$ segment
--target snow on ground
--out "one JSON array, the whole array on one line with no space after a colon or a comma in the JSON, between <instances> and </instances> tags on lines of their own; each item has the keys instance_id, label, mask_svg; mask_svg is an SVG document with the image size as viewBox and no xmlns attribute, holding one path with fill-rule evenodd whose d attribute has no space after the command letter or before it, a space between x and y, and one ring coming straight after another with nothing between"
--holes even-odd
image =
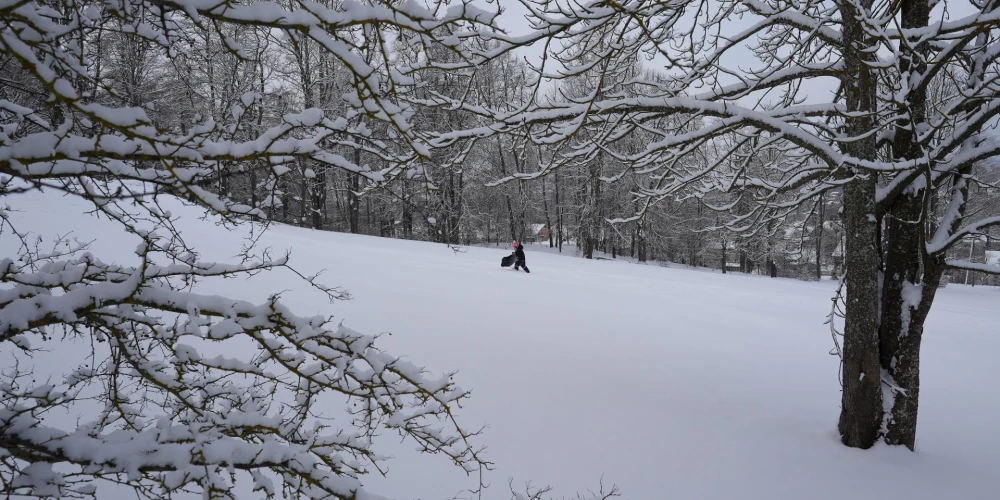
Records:
<instances>
[{"instance_id":1,"label":"snow on ground","mask_svg":"<svg viewBox=\"0 0 1000 500\"><path fill-rule=\"evenodd\" d=\"M355 298L331 306L284 271L261 275L244 282L225 280L204 284L203 291L257 300L286 289L285 302L300 314L332 314L363 333L392 332L381 339L381 347L437 372L458 369L457 381L474 395L460 415L467 426L489 425L481 439L496 467L485 476L490 486L482 498L509 499L508 480L554 486L557 498L614 483L631 499L885 499L994 499L1000 490L1000 434L995 423L1000 415L1000 396L994 384L1000 379L1000 289L949 286L941 292L928 322L923 351L923 374L917 453L883 447L863 452L840 446L835 430L840 395L829 330L823 324L834 286L831 282L808 282L581 259L527 249L531 275L498 266L508 249L470 248L459 254L441 245L273 226L261 241L277 249L292 249L293 263L308 274L326 268L326 283L344 286ZM444 500L475 486L475 481L440 458L418 455L410 444L386 435L381 451L394 455L387 478L367 478L368 490L396 500ZM95 236L94 253L128 262L134 243L80 211L81 201L34 193L14 199L15 219L47 235L75 230L84 240ZM174 206L187 240L197 242L207 258L226 259L239 249L240 236L195 218L198 212ZM13 243L0 238L5 251Z\"/></svg>"}]
</instances>

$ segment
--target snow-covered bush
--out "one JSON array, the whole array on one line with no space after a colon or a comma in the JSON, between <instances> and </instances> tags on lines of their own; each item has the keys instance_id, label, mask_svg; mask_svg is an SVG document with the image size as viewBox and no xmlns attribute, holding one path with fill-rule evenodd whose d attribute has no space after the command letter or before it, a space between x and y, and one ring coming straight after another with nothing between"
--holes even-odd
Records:
<instances>
[{"instance_id":1,"label":"snow-covered bush","mask_svg":"<svg viewBox=\"0 0 1000 500\"><path fill-rule=\"evenodd\" d=\"M208 262L199 257L198 241L187 241L161 203L164 196L177 196L202 207L223 226L267 216L260 208L236 203L205 187L219 183L222 165L239 164L255 170L255 186L272 189L290 166L303 161L351 170L376 182L388 181L426 151L390 90L408 76L379 64L380 36L405 36L417 46L455 46L453 32L491 22L489 15L459 6L440 11L397 2L270 3L130 0L0 1L0 162L3 240L12 251L0 259L0 345L5 361L0 381L0 494L48 497L109 497L116 488L133 489L128 497L171 498L182 492L202 493L205 498L234 498L253 490L289 498L366 498L358 478L384 460L371 446L377 429L390 429L471 472L487 465L451 412L466 395L447 374L437 378L374 347L374 339L340 327L329 318L296 316L275 296L261 304L197 293L198 280L254 274L289 264L249 245L235 264ZM129 83L142 64L168 64L180 53L199 50L198 40L213 39L250 68L260 56L244 42L271 38L311 45L336 58L339 69L354 75L355 92L346 98L357 110L333 117L316 108L290 113L275 105L267 87L237 95L212 97L224 113L184 109L184 103L157 98L156 84L146 77L142 93ZM97 216L111 219L138 244L131 263L116 263L88 252L86 226L70 237L41 243L31 235L40 228L20 227L8 214L18 209L18 193L49 188L86 200ZM362 167L334 152L336 148L360 148L382 159L380 171ZM385 145L359 119L382 122L405 147ZM342 293L303 275L303 283L334 299ZM335 415L317 408L332 405L347 410ZM68 348L80 358L70 364L63 355ZM119 57L115 72L105 62Z\"/></svg>"}]
</instances>

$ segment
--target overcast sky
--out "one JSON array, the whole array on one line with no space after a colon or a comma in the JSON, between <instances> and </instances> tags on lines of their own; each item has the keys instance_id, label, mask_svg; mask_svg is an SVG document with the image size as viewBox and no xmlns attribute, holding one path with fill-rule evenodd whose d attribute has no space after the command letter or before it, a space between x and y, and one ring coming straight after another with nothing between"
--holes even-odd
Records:
<instances>
[{"instance_id":1,"label":"overcast sky","mask_svg":"<svg viewBox=\"0 0 1000 500\"><path fill-rule=\"evenodd\" d=\"M524 17L528 12L518 0L474 0L473 3L489 10L496 10L498 5L503 12L496 22L501 27L513 35L529 34L531 27ZM931 18L952 20L967 16L975 12L975 8L966 0L944 0L934 10ZM819 81L810 81L803 85L802 96L809 102L830 102L836 89L836 84L831 78ZM753 41L748 41L743 48L732 50L722 62L731 69L748 69L761 66L751 51L744 47ZM516 54L533 62L540 60L543 45L539 43L533 46L519 49ZM760 19L747 16L742 19L733 20L725 32L735 34ZM663 61L655 60L643 62L654 70L664 70ZM589 0L561 0L565 2L584 3ZM751 105L754 99L744 99L742 104ZM735 78L723 82L723 84L735 83Z\"/></svg>"}]
</instances>

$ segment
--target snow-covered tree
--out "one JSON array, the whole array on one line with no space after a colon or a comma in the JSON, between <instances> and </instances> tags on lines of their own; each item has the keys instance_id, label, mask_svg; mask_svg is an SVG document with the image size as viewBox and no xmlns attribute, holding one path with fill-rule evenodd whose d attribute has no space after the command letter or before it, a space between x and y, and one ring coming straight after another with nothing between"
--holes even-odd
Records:
<instances>
[{"instance_id":1,"label":"snow-covered tree","mask_svg":"<svg viewBox=\"0 0 1000 500\"><path fill-rule=\"evenodd\" d=\"M862 0L636 0L618 3L604 0L523 0L533 35L493 37L510 45L544 47L543 67L535 67L536 94L547 81L582 79L597 83L588 94L566 101L537 99L517 110L464 107L492 120L476 129L440 132L435 145L489 139L490 134L511 134L555 150L536 172L507 176L511 180L540 176L559 169L585 167L595 156L608 157L649 181L633 189L641 218L655 202L685 195L705 198L712 192L740 192L749 203L739 212L722 203L710 207L733 215L727 224L731 229L776 231L775 225L827 193L842 192L846 261L847 301L844 328L842 409L839 428L844 444L867 449L878 440L914 448L919 394L919 355L923 326L943 273L948 267L999 272L994 266L948 259L950 247L999 223L1000 218L967 211L969 187L986 182L979 174L1000 150L1000 142L988 132L1000 112L1000 2L974 0L968 3L928 0L874 2ZM640 152L623 145L637 132L654 136ZM632 69L638 60L657 72L658 78L634 78ZM593 48L585 61L576 56L579 46ZM767 160L757 168L731 159Z\"/></svg>"},{"instance_id":2,"label":"snow-covered tree","mask_svg":"<svg viewBox=\"0 0 1000 500\"><path fill-rule=\"evenodd\" d=\"M458 40L492 22L493 15L464 5L422 7L388 0L337 4L251 2L47 0L0 2L0 189L5 208L0 214L5 242L20 241L20 249L0 259L0 350L19 361L0 376L0 494L45 497L106 497L108 488L132 488L140 498L173 498L181 492L199 492L206 498L233 498L252 489L287 498L367 498L359 480L384 459L373 447L373 435L386 429L400 433L426 452L443 455L470 473L487 465L470 438L476 433L457 424L452 411L467 394L447 374L437 377L376 347L374 338L353 332L328 318L297 316L275 296L260 304L199 293L195 284L204 279L250 275L288 266L288 260L248 246L241 260L230 264L205 261L162 204L166 195L198 205L223 226L265 219L283 175L302 162L346 171L380 184L404 173L430 150L393 90L422 68L439 64L433 54L443 51L464 64L479 57L465 51ZM133 263L115 263L87 250L87 228L81 227L75 237L40 242L15 220L19 192L49 189L84 200L96 216L110 220L137 242ZM282 110L281 93L266 80L267 45L299 40L351 79L346 108L339 116L312 107L295 113ZM401 37L426 56L408 67L390 70L361 57L362 38ZM236 196L219 179L251 168L250 196ZM303 283L336 300L343 292L303 275ZM364 151L379 168L360 165L342 151ZM388 146L359 116L391 133L396 142ZM63 370L54 378L35 377L33 365ZM58 352L83 352L80 363L68 366Z\"/></svg>"}]
</instances>

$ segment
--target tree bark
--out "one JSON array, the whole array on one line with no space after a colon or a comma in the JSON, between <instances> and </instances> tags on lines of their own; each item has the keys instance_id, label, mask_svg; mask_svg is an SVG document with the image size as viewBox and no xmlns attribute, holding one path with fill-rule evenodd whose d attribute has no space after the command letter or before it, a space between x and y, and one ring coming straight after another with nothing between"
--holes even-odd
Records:
<instances>
[{"instance_id":1,"label":"tree bark","mask_svg":"<svg viewBox=\"0 0 1000 500\"><path fill-rule=\"evenodd\" d=\"M560 203L560 180L559 171L557 170L555 174L555 205L556 211L557 237L557 241L559 252L562 253L563 237L563 215Z\"/></svg>"},{"instance_id":2,"label":"tree bark","mask_svg":"<svg viewBox=\"0 0 1000 500\"><path fill-rule=\"evenodd\" d=\"M885 443L893 445L903 445L914 450L919 389L919 353L924 321L943 271L943 262L928 262L924 244L926 215L924 211L925 179L920 177L896 199L886 212L885 261L879 346L880 364L889 389L886 395L892 397L891 412L886 428ZM909 118L897 120L892 150L894 157L903 160L922 157L919 140L913 129L926 121L926 91L920 87L909 93ZM902 28L916 28L928 25L930 10L927 0L910 0L902 4ZM927 70L922 56L926 51L923 45L913 45L918 40L909 40L900 63L901 70L922 73Z\"/></svg>"},{"instance_id":3,"label":"tree bark","mask_svg":"<svg viewBox=\"0 0 1000 500\"><path fill-rule=\"evenodd\" d=\"M454 216L452 224L453 236L453 241L457 242L461 241L461 233L462 221L464 210L464 169L459 169L457 173L457 182L454 205Z\"/></svg>"},{"instance_id":4,"label":"tree bark","mask_svg":"<svg viewBox=\"0 0 1000 500\"><path fill-rule=\"evenodd\" d=\"M638 261L641 263L647 262L647 249L645 225L645 218L641 218L637 221L636 232L636 241L638 257Z\"/></svg>"},{"instance_id":5,"label":"tree bark","mask_svg":"<svg viewBox=\"0 0 1000 500\"><path fill-rule=\"evenodd\" d=\"M526 240L527 236L525 232L527 225L524 181L519 178L517 182L518 190L518 195L520 202L520 209L518 213L518 224L517 222L518 235L515 239L522 241ZM515 142L513 145L512 157L516 173L524 173L518 152L518 148Z\"/></svg>"},{"instance_id":6,"label":"tree bark","mask_svg":"<svg viewBox=\"0 0 1000 500\"><path fill-rule=\"evenodd\" d=\"M846 257L847 301L845 319L843 362L843 391L839 429L843 443L851 447L870 448L879 436L882 418L882 400L878 344L878 321L879 308L877 258L875 222L869 219L874 210L875 182L874 178L856 180L845 187L845 225L848 231Z\"/></svg>"},{"instance_id":7,"label":"tree bark","mask_svg":"<svg viewBox=\"0 0 1000 500\"><path fill-rule=\"evenodd\" d=\"M348 175L348 188L347 197L348 209L349 229L352 234L360 234L360 201L357 193L360 191L360 178L358 174L349 171ZM360 165L361 161L360 156L360 149L355 149L353 161L356 165Z\"/></svg>"},{"instance_id":8,"label":"tree bark","mask_svg":"<svg viewBox=\"0 0 1000 500\"><path fill-rule=\"evenodd\" d=\"M515 218L511 198L506 185L504 188L504 194L509 221L510 236L512 240L516 240L517 238L515 226ZM497 140L498 148L498 155L500 160L501 170L501 176L506 176L506 165L504 157L502 144L499 135Z\"/></svg>"},{"instance_id":9,"label":"tree bark","mask_svg":"<svg viewBox=\"0 0 1000 500\"><path fill-rule=\"evenodd\" d=\"M405 239L413 239L413 220L410 205L409 181L405 178L402 181L401 193L402 205L401 221L403 237Z\"/></svg>"},{"instance_id":10,"label":"tree bark","mask_svg":"<svg viewBox=\"0 0 1000 500\"><path fill-rule=\"evenodd\" d=\"M316 229L323 229L324 225L326 209L326 175L325 168L319 166L319 170L315 172L315 177L312 181L311 191L312 217L312 226Z\"/></svg>"},{"instance_id":11,"label":"tree bark","mask_svg":"<svg viewBox=\"0 0 1000 500\"><path fill-rule=\"evenodd\" d=\"M821 194L818 201L818 223L815 232L816 271L815 275L817 280L822 280L822 251L823 235L825 220L825 197Z\"/></svg>"},{"instance_id":12,"label":"tree bark","mask_svg":"<svg viewBox=\"0 0 1000 500\"><path fill-rule=\"evenodd\" d=\"M844 187L845 196L844 219L847 234L846 263L847 288L843 356L842 406L838 427L843 443L848 446L866 449L871 447L879 437L883 415L878 343L879 290L875 210L876 177L856 170L855 178ZM855 1L845 0L839 2L843 28L845 74L851 76L842 81L847 110L865 112L845 119L846 135L853 137L865 137L844 144L844 148L856 158L874 160L876 152L874 138L866 133L871 130L872 120L868 112L874 111L875 80L865 58L874 57L860 20L869 18L869 12L858 12Z\"/></svg>"},{"instance_id":13,"label":"tree bark","mask_svg":"<svg viewBox=\"0 0 1000 500\"><path fill-rule=\"evenodd\" d=\"M553 249L554 245L550 215L547 198L546 185L546 179L544 176L542 179L542 191L543 207L546 224L546 227L548 231L549 247Z\"/></svg>"},{"instance_id":14,"label":"tree bark","mask_svg":"<svg viewBox=\"0 0 1000 500\"><path fill-rule=\"evenodd\" d=\"M307 166L307 160L300 160L300 166L299 175L300 179L299 194L299 217L296 225L301 226L306 226L308 219L308 207L310 203L310 188L309 190L310 179L306 176Z\"/></svg>"},{"instance_id":15,"label":"tree bark","mask_svg":"<svg viewBox=\"0 0 1000 500\"><path fill-rule=\"evenodd\" d=\"M726 244L725 240L722 240L721 245L721 260L720 265L722 274L727 274L727 259Z\"/></svg>"}]
</instances>

